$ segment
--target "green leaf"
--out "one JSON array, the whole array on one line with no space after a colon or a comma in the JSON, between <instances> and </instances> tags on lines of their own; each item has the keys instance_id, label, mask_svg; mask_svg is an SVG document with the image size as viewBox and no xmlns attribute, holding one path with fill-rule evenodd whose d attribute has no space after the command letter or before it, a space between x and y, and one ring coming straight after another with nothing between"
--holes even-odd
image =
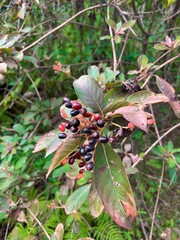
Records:
<instances>
[{"instance_id":1,"label":"green leaf","mask_svg":"<svg viewBox=\"0 0 180 240\"><path fill-rule=\"evenodd\" d=\"M100 40L108 40L112 38L110 35L108 35L100 37Z\"/></svg>"},{"instance_id":2,"label":"green leaf","mask_svg":"<svg viewBox=\"0 0 180 240\"><path fill-rule=\"evenodd\" d=\"M116 35L115 38L115 43L118 44L120 43L122 39L121 38L119 35Z\"/></svg>"},{"instance_id":3,"label":"green leaf","mask_svg":"<svg viewBox=\"0 0 180 240\"><path fill-rule=\"evenodd\" d=\"M103 75L104 76L103 83L106 83L114 81L114 79L120 72L119 71L115 71L115 72L110 69L111 68L106 68L106 69L103 74Z\"/></svg>"},{"instance_id":4,"label":"green leaf","mask_svg":"<svg viewBox=\"0 0 180 240\"><path fill-rule=\"evenodd\" d=\"M23 3L21 8L18 13L18 17L21 19L24 19L26 11L26 3Z\"/></svg>"},{"instance_id":5,"label":"green leaf","mask_svg":"<svg viewBox=\"0 0 180 240\"><path fill-rule=\"evenodd\" d=\"M116 23L111 19L106 19L106 24L107 22L108 26L112 27L115 31L116 27Z\"/></svg>"},{"instance_id":6,"label":"green leaf","mask_svg":"<svg viewBox=\"0 0 180 240\"><path fill-rule=\"evenodd\" d=\"M154 47L154 49L159 50L168 50L169 48L169 47L163 44L155 44Z\"/></svg>"},{"instance_id":7,"label":"green leaf","mask_svg":"<svg viewBox=\"0 0 180 240\"><path fill-rule=\"evenodd\" d=\"M122 25L122 22L121 21L117 23L116 26L116 30L120 30Z\"/></svg>"},{"instance_id":8,"label":"green leaf","mask_svg":"<svg viewBox=\"0 0 180 240\"><path fill-rule=\"evenodd\" d=\"M130 229L131 225L134 220L136 216L136 208L130 184L129 183L127 175L123 166L121 160L117 154L112 148L109 144L103 144L99 143L96 150L95 155L95 161L94 176L95 186L101 200L103 204L105 209L112 218L118 225L128 229Z\"/></svg>"},{"instance_id":9,"label":"green leaf","mask_svg":"<svg viewBox=\"0 0 180 240\"><path fill-rule=\"evenodd\" d=\"M52 178L57 178L55 177L61 178L63 174L68 172L70 169L70 165L68 164L66 164L54 170L52 174Z\"/></svg>"},{"instance_id":10,"label":"green leaf","mask_svg":"<svg viewBox=\"0 0 180 240\"><path fill-rule=\"evenodd\" d=\"M70 136L63 140L63 144L59 147L58 148L52 160L52 162L50 166L47 174L46 177L47 178L52 171L66 158L78 147L81 142L82 139L83 138Z\"/></svg>"},{"instance_id":11,"label":"green leaf","mask_svg":"<svg viewBox=\"0 0 180 240\"><path fill-rule=\"evenodd\" d=\"M92 77L87 75L84 75L79 78L79 79L74 81L73 85L75 89L77 95L80 100L88 107L92 108L94 111L95 112L102 112L103 102L104 95L101 87L97 81L93 78Z\"/></svg>"},{"instance_id":12,"label":"green leaf","mask_svg":"<svg viewBox=\"0 0 180 240\"><path fill-rule=\"evenodd\" d=\"M146 164L149 166L150 166L157 169L161 169L162 167L162 160L156 159L152 159L148 160Z\"/></svg>"},{"instance_id":13,"label":"green leaf","mask_svg":"<svg viewBox=\"0 0 180 240\"><path fill-rule=\"evenodd\" d=\"M58 135L59 131L60 130L56 129L52 131L51 131L48 133L47 133L40 138L37 143L33 152L34 153L35 153L47 148L52 141L57 138L57 133Z\"/></svg>"},{"instance_id":14,"label":"green leaf","mask_svg":"<svg viewBox=\"0 0 180 240\"><path fill-rule=\"evenodd\" d=\"M136 21L135 20L132 20L128 21L126 23L122 24L121 29L122 30L124 31L125 30L130 28L134 25Z\"/></svg>"},{"instance_id":15,"label":"green leaf","mask_svg":"<svg viewBox=\"0 0 180 240\"><path fill-rule=\"evenodd\" d=\"M61 223L59 223L56 228L55 231L51 237L51 240L63 240L64 234L64 225Z\"/></svg>"},{"instance_id":16,"label":"green leaf","mask_svg":"<svg viewBox=\"0 0 180 240\"><path fill-rule=\"evenodd\" d=\"M86 200L89 194L90 188L91 188L91 184L86 184L88 185L85 185L74 191L68 198L65 205L65 210L66 214L70 214L77 211Z\"/></svg>"},{"instance_id":17,"label":"green leaf","mask_svg":"<svg viewBox=\"0 0 180 240\"><path fill-rule=\"evenodd\" d=\"M138 64L140 69L144 69L147 65L148 63L148 59L145 55L141 55L138 59Z\"/></svg>"},{"instance_id":18,"label":"green leaf","mask_svg":"<svg viewBox=\"0 0 180 240\"><path fill-rule=\"evenodd\" d=\"M5 195L0 195L0 212L5 212L9 210L9 199L4 196Z\"/></svg>"},{"instance_id":19,"label":"green leaf","mask_svg":"<svg viewBox=\"0 0 180 240\"><path fill-rule=\"evenodd\" d=\"M21 35L17 33L12 33L10 34L9 34L6 40L5 44L0 46L0 49L5 48L9 48L13 46L16 41L18 41Z\"/></svg>"},{"instance_id":20,"label":"green leaf","mask_svg":"<svg viewBox=\"0 0 180 240\"><path fill-rule=\"evenodd\" d=\"M156 95L154 93L148 90L141 90L143 91L139 91L128 96L125 100L126 102L131 103L140 103L145 101L148 97Z\"/></svg>"},{"instance_id":21,"label":"green leaf","mask_svg":"<svg viewBox=\"0 0 180 240\"><path fill-rule=\"evenodd\" d=\"M124 100L123 98L120 98L116 99L108 104L103 110L104 113L106 113L114 111L119 108L125 106L129 105L129 103L125 101Z\"/></svg>"},{"instance_id":22,"label":"green leaf","mask_svg":"<svg viewBox=\"0 0 180 240\"><path fill-rule=\"evenodd\" d=\"M50 141L48 147L46 149L46 153L45 157L49 156L51 153L55 152L60 145L62 145L62 141L64 140L58 138L58 134L56 134L53 139L54 140Z\"/></svg>"},{"instance_id":23,"label":"green leaf","mask_svg":"<svg viewBox=\"0 0 180 240\"><path fill-rule=\"evenodd\" d=\"M23 125L19 124L15 124L14 126L13 124L13 128L19 135L23 135L27 132L26 131Z\"/></svg>"},{"instance_id":24,"label":"green leaf","mask_svg":"<svg viewBox=\"0 0 180 240\"><path fill-rule=\"evenodd\" d=\"M97 79L99 75L100 74L99 69L98 67L93 65L94 66L90 66L87 71L89 76L90 76L97 80Z\"/></svg>"}]
</instances>

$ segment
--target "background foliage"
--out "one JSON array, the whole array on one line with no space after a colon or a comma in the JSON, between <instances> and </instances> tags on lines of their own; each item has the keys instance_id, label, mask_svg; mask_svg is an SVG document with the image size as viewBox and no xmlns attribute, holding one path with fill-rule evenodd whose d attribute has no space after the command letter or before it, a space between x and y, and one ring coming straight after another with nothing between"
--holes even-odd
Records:
<instances>
[{"instance_id":1,"label":"background foliage","mask_svg":"<svg viewBox=\"0 0 180 240\"><path fill-rule=\"evenodd\" d=\"M88 199L76 214L66 215L59 202L64 203L72 191L83 184L80 180L75 183L73 179L66 177L65 173L69 170L67 166L62 169L56 168L47 180L45 177L51 162L52 156L45 158L43 153L32 154L35 144L41 135L57 127L61 120L59 113L59 107L62 103L63 95L76 99L72 84L73 80L71 75L76 78L87 72L87 66L97 65L101 71L113 66L111 43L109 39L99 40L103 36L109 35L109 29L106 22L107 12L107 6L88 11L72 21L63 28L55 32L37 44L23 52L23 49L40 37L60 24L81 10L94 5L108 2L106 1L29 1L4 1L0 3L1 28L0 49L0 129L1 133L0 142L0 151L1 155L0 166L0 239L48 239L47 235L54 239L63 239L56 237L56 232L62 231L64 226L64 239L78 239L89 237L96 239L148 239L162 170L162 162L165 162L163 181L154 222L153 239L176 239L180 220L178 213L178 201L180 193L177 186L178 178L178 169L177 165L179 161L178 134L172 132L162 140L162 146L156 146L145 159L138 166L138 172L130 176L130 180L135 196L138 214L133 230L128 231L119 228L104 211L97 219L90 214ZM139 1L111 1L110 16L115 22L136 19L136 23L133 28L137 36L129 32L128 40L119 69L125 75L120 75L120 79L128 79L132 76L128 75L129 70L138 69L137 60L140 55L145 54L150 62L153 62L164 53L154 49L154 45L164 41L167 35L173 40L178 37L179 29L179 19L177 18L179 9L179 1ZM140 130L135 129L130 137L114 146L122 158L125 154L125 144L130 143L130 151L134 154L144 152L156 139L155 128L151 126L147 135ZM160 136L179 121L168 104L157 104L153 109ZM178 93L178 83L180 76L178 70L178 61L174 61L160 70L159 75L173 85ZM61 62L65 73L55 74L52 67L56 60ZM177 54L177 48L161 59L161 64ZM122 50L125 35L122 42L115 46L119 55ZM158 92L154 79L149 82L150 88Z\"/></svg>"}]
</instances>

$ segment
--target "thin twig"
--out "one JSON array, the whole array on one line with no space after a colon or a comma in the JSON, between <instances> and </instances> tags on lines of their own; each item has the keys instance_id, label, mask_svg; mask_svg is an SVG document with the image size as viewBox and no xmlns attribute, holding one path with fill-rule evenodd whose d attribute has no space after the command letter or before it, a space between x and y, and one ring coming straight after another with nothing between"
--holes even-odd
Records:
<instances>
[{"instance_id":1,"label":"thin twig","mask_svg":"<svg viewBox=\"0 0 180 240\"><path fill-rule=\"evenodd\" d=\"M38 90L32 78L31 77L28 73L27 71L26 74L30 81L32 82L33 86L34 87L36 92L39 99L42 100L42 99Z\"/></svg>"},{"instance_id":2,"label":"thin twig","mask_svg":"<svg viewBox=\"0 0 180 240\"><path fill-rule=\"evenodd\" d=\"M117 58L116 53L114 41L113 34L111 26L109 26L109 31L111 38L112 51L113 55L113 70L116 71ZM107 17L109 20L110 16L110 7L108 4L107 13Z\"/></svg>"},{"instance_id":3,"label":"thin twig","mask_svg":"<svg viewBox=\"0 0 180 240\"><path fill-rule=\"evenodd\" d=\"M42 120L43 120L43 116L38 122L32 132L31 132L27 138L28 139L30 139L33 135L39 126Z\"/></svg>"},{"instance_id":4,"label":"thin twig","mask_svg":"<svg viewBox=\"0 0 180 240\"><path fill-rule=\"evenodd\" d=\"M73 16L64 22L62 24L51 30L41 37L26 47L19 52L23 52L32 47L44 39L48 36L55 32L56 31L62 28L77 17L85 12L93 9L103 7L108 5L106 4L100 4L84 9Z\"/></svg>"},{"instance_id":5,"label":"thin twig","mask_svg":"<svg viewBox=\"0 0 180 240\"><path fill-rule=\"evenodd\" d=\"M37 222L42 229L46 235L48 239L49 240L51 239L47 232L41 223L36 217L33 213L28 207L27 209L33 217Z\"/></svg>"},{"instance_id":6,"label":"thin twig","mask_svg":"<svg viewBox=\"0 0 180 240\"><path fill-rule=\"evenodd\" d=\"M9 227L10 222L10 218L9 218L6 229L4 240L8 239L7 238Z\"/></svg>"}]
</instances>

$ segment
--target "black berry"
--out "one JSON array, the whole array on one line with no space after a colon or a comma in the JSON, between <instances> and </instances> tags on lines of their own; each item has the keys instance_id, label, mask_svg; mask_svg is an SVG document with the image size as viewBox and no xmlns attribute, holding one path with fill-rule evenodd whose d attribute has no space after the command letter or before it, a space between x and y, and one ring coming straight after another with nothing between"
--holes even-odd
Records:
<instances>
[{"instance_id":1,"label":"black berry","mask_svg":"<svg viewBox=\"0 0 180 240\"><path fill-rule=\"evenodd\" d=\"M107 143L108 142L108 138L104 136L100 137L99 141L102 143Z\"/></svg>"},{"instance_id":2,"label":"black berry","mask_svg":"<svg viewBox=\"0 0 180 240\"><path fill-rule=\"evenodd\" d=\"M92 145L86 145L85 147L85 151L88 152L92 152L94 150L94 146Z\"/></svg>"},{"instance_id":3,"label":"black berry","mask_svg":"<svg viewBox=\"0 0 180 240\"><path fill-rule=\"evenodd\" d=\"M67 134L65 133L59 133L58 136L59 139L65 139L67 136Z\"/></svg>"},{"instance_id":4,"label":"black berry","mask_svg":"<svg viewBox=\"0 0 180 240\"><path fill-rule=\"evenodd\" d=\"M91 136L93 139L98 139L99 137L99 133L97 132L93 132Z\"/></svg>"},{"instance_id":5,"label":"black berry","mask_svg":"<svg viewBox=\"0 0 180 240\"><path fill-rule=\"evenodd\" d=\"M74 133L78 131L78 128L74 126L73 125L70 129L70 131Z\"/></svg>"},{"instance_id":6,"label":"black berry","mask_svg":"<svg viewBox=\"0 0 180 240\"><path fill-rule=\"evenodd\" d=\"M95 139L91 139L88 141L89 145L95 146L94 145L96 144L97 140Z\"/></svg>"},{"instance_id":7,"label":"black berry","mask_svg":"<svg viewBox=\"0 0 180 240\"><path fill-rule=\"evenodd\" d=\"M65 107L70 108L72 108L72 103L70 102L66 102L65 105Z\"/></svg>"},{"instance_id":8,"label":"black berry","mask_svg":"<svg viewBox=\"0 0 180 240\"><path fill-rule=\"evenodd\" d=\"M95 124L91 124L90 123L89 128L93 130L97 130L97 126Z\"/></svg>"},{"instance_id":9,"label":"black berry","mask_svg":"<svg viewBox=\"0 0 180 240\"><path fill-rule=\"evenodd\" d=\"M71 122L73 126L78 127L80 125L80 121L76 118L71 121Z\"/></svg>"},{"instance_id":10,"label":"black berry","mask_svg":"<svg viewBox=\"0 0 180 240\"><path fill-rule=\"evenodd\" d=\"M86 169L89 171L93 170L94 166L94 163L93 162L89 162L86 166Z\"/></svg>"},{"instance_id":11,"label":"black berry","mask_svg":"<svg viewBox=\"0 0 180 240\"><path fill-rule=\"evenodd\" d=\"M86 126L83 130L83 132L87 134L91 134L91 129L87 127Z\"/></svg>"},{"instance_id":12,"label":"black berry","mask_svg":"<svg viewBox=\"0 0 180 240\"><path fill-rule=\"evenodd\" d=\"M64 103L72 101L67 97L64 97L63 100Z\"/></svg>"},{"instance_id":13,"label":"black berry","mask_svg":"<svg viewBox=\"0 0 180 240\"><path fill-rule=\"evenodd\" d=\"M78 110L73 110L70 112L71 116L76 116L81 112Z\"/></svg>"},{"instance_id":14,"label":"black berry","mask_svg":"<svg viewBox=\"0 0 180 240\"><path fill-rule=\"evenodd\" d=\"M84 157L84 160L87 161L88 161L92 158L92 154L90 152L88 155L87 153Z\"/></svg>"},{"instance_id":15,"label":"black berry","mask_svg":"<svg viewBox=\"0 0 180 240\"><path fill-rule=\"evenodd\" d=\"M86 164L86 162L82 161L84 162L81 162L77 165L81 168L84 167Z\"/></svg>"},{"instance_id":16,"label":"black berry","mask_svg":"<svg viewBox=\"0 0 180 240\"><path fill-rule=\"evenodd\" d=\"M68 129L70 129L72 127L72 123L69 122L67 123L65 128Z\"/></svg>"},{"instance_id":17,"label":"black berry","mask_svg":"<svg viewBox=\"0 0 180 240\"><path fill-rule=\"evenodd\" d=\"M101 119L100 118L97 122L97 126L101 128L104 127L104 123L105 124L103 120Z\"/></svg>"},{"instance_id":18,"label":"black berry","mask_svg":"<svg viewBox=\"0 0 180 240\"><path fill-rule=\"evenodd\" d=\"M69 163L70 165L74 164L75 160L75 158L71 157L73 158L69 158Z\"/></svg>"},{"instance_id":19,"label":"black berry","mask_svg":"<svg viewBox=\"0 0 180 240\"><path fill-rule=\"evenodd\" d=\"M81 147L80 150L80 154L81 156L85 156L86 154L85 147Z\"/></svg>"}]
</instances>

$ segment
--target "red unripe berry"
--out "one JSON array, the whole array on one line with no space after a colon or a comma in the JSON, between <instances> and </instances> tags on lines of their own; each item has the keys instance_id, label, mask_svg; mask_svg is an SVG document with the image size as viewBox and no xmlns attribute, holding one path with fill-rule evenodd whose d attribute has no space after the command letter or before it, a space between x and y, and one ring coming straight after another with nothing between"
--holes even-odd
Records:
<instances>
[{"instance_id":1,"label":"red unripe berry","mask_svg":"<svg viewBox=\"0 0 180 240\"><path fill-rule=\"evenodd\" d=\"M83 116L87 118L91 116L93 114L89 112L86 112Z\"/></svg>"},{"instance_id":2,"label":"red unripe berry","mask_svg":"<svg viewBox=\"0 0 180 240\"><path fill-rule=\"evenodd\" d=\"M85 169L80 169L79 172L80 174L84 173Z\"/></svg>"},{"instance_id":3,"label":"red unripe berry","mask_svg":"<svg viewBox=\"0 0 180 240\"><path fill-rule=\"evenodd\" d=\"M72 108L76 110L78 110L82 108L82 105L78 102L73 102L72 104Z\"/></svg>"},{"instance_id":4,"label":"red unripe berry","mask_svg":"<svg viewBox=\"0 0 180 240\"><path fill-rule=\"evenodd\" d=\"M68 163L69 159L67 158L65 158L61 163L61 165L66 165L64 164Z\"/></svg>"},{"instance_id":5,"label":"red unripe berry","mask_svg":"<svg viewBox=\"0 0 180 240\"><path fill-rule=\"evenodd\" d=\"M150 119L148 119L147 122L148 125L154 124L154 119L152 118Z\"/></svg>"},{"instance_id":6,"label":"red unripe berry","mask_svg":"<svg viewBox=\"0 0 180 240\"><path fill-rule=\"evenodd\" d=\"M58 129L62 132L66 131L65 130L65 128L61 123L58 127Z\"/></svg>"},{"instance_id":7,"label":"red unripe berry","mask_svg":"<svg viewBox=\"0 0 180 240\"><path fill-rule=\"evenodd\" d=\"M99 113L98 113L94 115L95 120L98 121L101 117Z\"/></svg>"},{"instance_id":8,"label":"red unripe berry","mask_svg":"<svg viewBox=\"0 0 180 240\"><path fill-rule=\"evenodd\" d=\"M84 172L82 173L78 173L76 177L77 180L81 179L83 176Z\"/></svg>"},{"instance_id":9,"label":"red unripe berry","mask_svg":"<svg viewBox=\"0 0 180 240\"><path fill-rule=\"evenodd\" d=\"M136 126L132 123L130 121L127 126L127 128L132 129Z\"/></svg>"}]
</instances>

